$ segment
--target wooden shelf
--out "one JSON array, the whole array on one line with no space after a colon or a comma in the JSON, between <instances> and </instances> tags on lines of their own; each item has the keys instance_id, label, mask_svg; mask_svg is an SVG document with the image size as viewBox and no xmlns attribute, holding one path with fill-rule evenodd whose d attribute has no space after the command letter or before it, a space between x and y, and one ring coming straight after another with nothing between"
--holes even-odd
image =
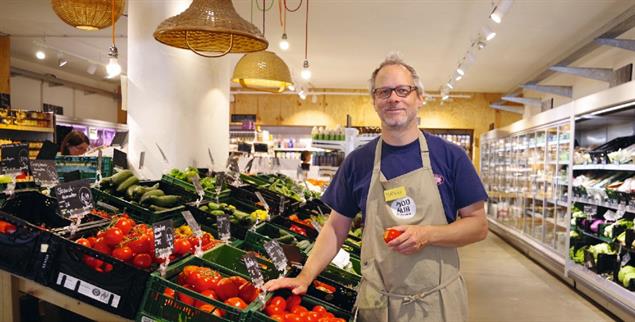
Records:
<instances>
[{"instance_id":1,"label":"wooden shelf","mask_svg":"<svg viewBox=\"0 0 635 322\"><path fill-rule=\"evenodd\" d=\"M44 127L21 126L15 125L10 125L0 124L0 130L7 130L22 131L33 132L54 133L54 128Z\"/></svg>"}]
</instances>

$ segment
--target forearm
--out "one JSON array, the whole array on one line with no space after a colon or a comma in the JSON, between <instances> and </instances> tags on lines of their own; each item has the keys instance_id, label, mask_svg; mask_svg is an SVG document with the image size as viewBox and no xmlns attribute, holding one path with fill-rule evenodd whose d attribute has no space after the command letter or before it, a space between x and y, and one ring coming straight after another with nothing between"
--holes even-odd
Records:
<instances>
[{"instance_id":1,"label":"forearm","mask_svg":"<svg viewBox=\"0 0 635 322\"><path fill-rule=\"evenodd\" d=\"M298 277L303 279L309 282L314 280L327 266L331 262L338 252L348 232L348 227L346 227L344 237L342 234L343 228L339 228L339 233L334 224L335 218L332 213L331 215L321 230L302 271Z\"/></svg>"},{"instance_id":2,"label":"forearm","mask_svg":"<svg viewBox=\"0 0 635 322\"><path fill-rule=\"evenodd\" d=\"M448 225L433 226L429 226L430 232L430 245L448 247L461 247L484 239L487 235L487 228L488 230L487 220L484 215L482 216L472 216L459 219Z\"/></svg>"}]
</instances>

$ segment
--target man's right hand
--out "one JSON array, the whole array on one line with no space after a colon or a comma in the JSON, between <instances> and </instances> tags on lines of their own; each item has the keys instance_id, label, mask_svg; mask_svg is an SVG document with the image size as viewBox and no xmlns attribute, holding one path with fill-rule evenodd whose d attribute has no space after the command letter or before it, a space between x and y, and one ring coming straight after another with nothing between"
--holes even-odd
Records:
<instances>
[{"instance_id":1,"label":"man's right hand","mask_svg":"<svg viewBox=\"0 0 635 322\"><path fill-rule=\"evenodd\" d=\"M298 277L294 278L280 278L273 280L268 281L264 286L265 290L270 291L274 291L282 288L286 288L291 289L292 293L297 295L301 295L306 293L309 285L310 285L310 281L306 282L303 278Z\"/></svg>"}]
</instances>

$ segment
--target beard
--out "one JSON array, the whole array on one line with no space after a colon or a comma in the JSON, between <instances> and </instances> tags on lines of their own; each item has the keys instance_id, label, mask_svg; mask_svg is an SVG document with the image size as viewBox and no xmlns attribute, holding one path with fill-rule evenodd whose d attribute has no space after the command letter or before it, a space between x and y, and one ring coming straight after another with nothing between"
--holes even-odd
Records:
<instances>
[{"instance_id":1,"label":"beard","mask_svg":"<svg viewBox=\"0 0 635 322\"><path fill-rule=\"evenodd\" d=\"M398 108L397 107L386 107L381 110L380 117L382 124L388 128L393 129L404 129L408 127L412 123L416 116L416 113L409 112L407 108L399 109L394 112L388 112L392 109Z\"/></svg>"}]
</instances>

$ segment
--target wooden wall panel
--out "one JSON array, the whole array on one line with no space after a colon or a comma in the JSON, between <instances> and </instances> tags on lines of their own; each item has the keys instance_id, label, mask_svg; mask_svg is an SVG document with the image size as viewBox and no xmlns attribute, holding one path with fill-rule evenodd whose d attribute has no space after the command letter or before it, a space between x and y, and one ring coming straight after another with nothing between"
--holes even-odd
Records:
<instances>
[{"instance_id":1,"label":"wooden wall panel","mask_svg":"<svg viewBox=\"0 0 635 322\"><path fill-rule=\"evenodd\" d=\"M0 93L10 94L10 38L7 34L7 36L0 36Z\"/></svg>"}]
</instances>

